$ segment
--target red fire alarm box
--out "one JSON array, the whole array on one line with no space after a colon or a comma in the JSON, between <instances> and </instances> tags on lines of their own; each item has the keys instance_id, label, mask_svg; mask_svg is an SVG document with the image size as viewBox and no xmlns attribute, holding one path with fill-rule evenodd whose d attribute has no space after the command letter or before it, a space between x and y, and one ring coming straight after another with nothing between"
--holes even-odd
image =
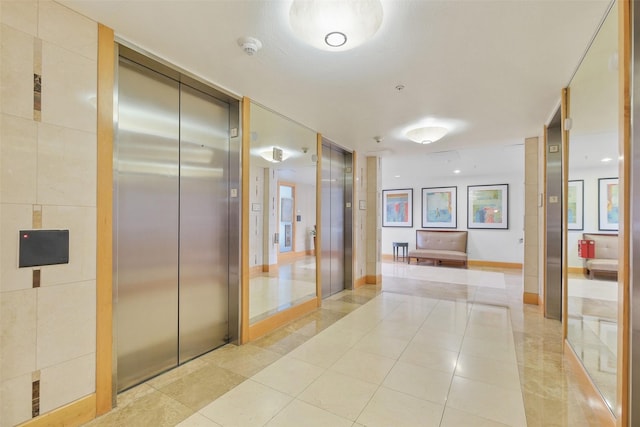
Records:
<instances>
[{"instance_id":1,"label":"red fire alarm box","mask_svg":"<svg viewBox=\"0 0 640 427\"><path fill-rule=\"evenodd\" d=\"M582 258L595 258L595 240L578 240L578 256Z\"/></svg>"}]
</instances>

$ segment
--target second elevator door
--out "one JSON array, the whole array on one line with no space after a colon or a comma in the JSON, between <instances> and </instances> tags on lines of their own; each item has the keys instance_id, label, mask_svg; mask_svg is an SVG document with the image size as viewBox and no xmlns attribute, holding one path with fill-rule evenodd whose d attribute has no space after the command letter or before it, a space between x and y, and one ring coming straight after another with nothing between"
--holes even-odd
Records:
<instances>
[{"instance_id":1,"label":"second elevator door","mask_svg":"<svg viewBox=\"0 0 640 427\"><path fill-rule=\"evenodd\" d=\"M330 145L323 144L322 151L322 263L322 297L327 297L345 289L345 173L346 161L344 152Z\"/></svg>"},{"instance_id":2,"label":"second elevator door","mask_svg":"<svg viewBox=\"0 0 640 427\"><path fill-rule=\"evenodd\" d=\"M229 244L228 199L228 132L229 120L228 105L190 87L181 84L180 105L180 214L179 237L179 363L183 363L225 343L228 333L228 248Z\"/></svg>"},{"instance_id":3,"label":"second elevator door","mask_svg":"<svg viewBox=\"0 0 640 427\"><path fill-rule=\"evenodd\" d=\"M154 71L125 59L120 59L118 76L118 131L115 148L114 169L115 184L114 210L114 280L116 289L117 389L123 390L225 343L228 332L228 144L229 108L227 104Z\"/></svg>"}]
</instances>

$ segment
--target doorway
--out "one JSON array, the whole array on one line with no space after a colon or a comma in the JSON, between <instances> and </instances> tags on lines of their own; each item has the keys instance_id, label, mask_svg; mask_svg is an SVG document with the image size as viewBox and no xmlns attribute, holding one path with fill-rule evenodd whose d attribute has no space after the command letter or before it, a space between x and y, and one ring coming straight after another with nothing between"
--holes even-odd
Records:
<instances>
[{"instance_id":1,"label":"doorway","mask_svg":"<svg viewBox=\"0 0 640 427\"><path fill-rule=\"evenodd\" d=\"M295 233L294 210L295 212L295 185L287 184L280 183L278 187L279 201L279 253L290 253L294 251Z\"/></svg>"},{"instance_id":2,"label":"doorway","mask_svg":"<svg viewBox=\"0 0 640 427\"><path fill-rule=\"evenodd\" d=\"M116 390L122 391L226 343L229 339L229 248L230 244L229 185L229 132L230 104L186 84L181 79L167 75L120 55L118 66L117 109L118 117L114 153L114 330L116 354Z\"/></svg>"},{"instance_id":3,"label":"doorway","mask_svg":"<svg viewBox=\"0 0 640 427\"><path fill-rule=\"evenodd\" d=\"M322 296L325 298L352 286L352 184L353 180L352 155L329 141L323 138L322 151L322 214L321 257Z\"/></svg>"}]
</instances>

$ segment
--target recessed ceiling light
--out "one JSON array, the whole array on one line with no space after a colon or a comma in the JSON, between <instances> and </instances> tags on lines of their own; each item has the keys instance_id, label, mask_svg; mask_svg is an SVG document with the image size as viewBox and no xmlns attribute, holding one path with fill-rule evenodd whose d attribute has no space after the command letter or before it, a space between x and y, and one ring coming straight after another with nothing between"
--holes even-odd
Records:
<instances>
[{"instance_id":1,"label":"recessed ceiling light","mask_svg":"<svg viewBox=\"0 0 640 427\"><path fill-rule=\"evenodd\" d=\"M395 175L394 178L399 178L402 176L398 175Z\"/></svg>"},{"instance_id":2,"label":"recessed ceiling light","mask_svg":"<svg viewBox=\"0 0 640 427\"><path fill-rule=\"evenodd\" d=\"M458 174L461 173L461 170L457 169L453 171L454 174Z\"/></svg>"},{"instance_id":3,"label":"recessed ceiling light","mask_svg":"<svg viewBox=\"0 0 640 427\"><path fill-rule=\"evenodd\" d=\"M602 157L601 162L605 162L604 163L612 161L612 158L606 157L604 158L603 159Z\"/></svg>"}]
</instances>

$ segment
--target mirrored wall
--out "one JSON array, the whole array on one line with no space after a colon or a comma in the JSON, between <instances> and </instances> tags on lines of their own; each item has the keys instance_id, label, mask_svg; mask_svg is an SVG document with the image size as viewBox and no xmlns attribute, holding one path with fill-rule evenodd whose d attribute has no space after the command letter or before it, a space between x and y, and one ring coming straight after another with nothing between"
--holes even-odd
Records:
<instances>
[{"instance_id":1,"label":"mirrored wall","mask_svg":"<svg viewBox=\"0 0 640 427\"><path fill-rule=\"evenodd\" d=\"M616 407L618 290L617 276L618 254L618 115L618 7L614 3L570 83L568 100L571 125L569 136L567 215L567 288L567 337L570 344L612 410Z\"/></svg>"},{"instance_id":2,"label":"mirrored wall","mask_svg":"<svg viewBox=\"0 0 640 427\"><path fill-rule=\"evenodd\" d=\"M317 133L264 107L251 102L249 113L250 120L249 195L249 323L254 324L282 311L316 298L316 182L318 158L317 151Z\"/></svg>"}]
</instances>

